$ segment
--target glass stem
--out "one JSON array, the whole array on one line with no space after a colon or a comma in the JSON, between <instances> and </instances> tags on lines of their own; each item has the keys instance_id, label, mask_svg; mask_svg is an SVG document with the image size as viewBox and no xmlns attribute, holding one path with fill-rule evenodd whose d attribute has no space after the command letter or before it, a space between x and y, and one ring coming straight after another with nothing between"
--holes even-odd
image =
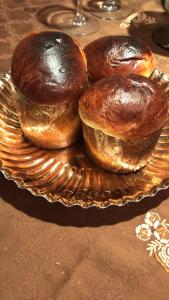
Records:
<instances>
[{"instance_id":1,"label":"glass stem","mask_svg":"<svg viewBox=\"0 0 169 300\"><path fill-rule=\"evenodd\" d=\"M83 9L82 2L81 0L77 0L76 8L76 12L75 17L73 23L74 26L81 26L85 24L86 24L86 18L83 13Z\"/></svg>"}]
</instances>

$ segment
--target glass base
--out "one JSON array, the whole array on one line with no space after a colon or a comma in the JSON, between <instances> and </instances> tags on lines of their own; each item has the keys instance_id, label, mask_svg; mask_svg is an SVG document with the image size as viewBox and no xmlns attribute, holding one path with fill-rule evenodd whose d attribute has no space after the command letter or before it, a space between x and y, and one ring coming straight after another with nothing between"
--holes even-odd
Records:
<instances>
[{"instance_id":1,"label":"glass base","mask_svg":"<svg viewBox=\"0 0 169 300\"><path fill-rule=\"evenodd\" d=\"M98 21L94 19L91 17L86 16L86 15L82 17L81 22L79 16L77 18L76 13L76 11L72 9L67 8L61 9L56 9L55 5L50 7L47 7L40 11L37 16L39 21L44 24L48 27L59 29L71 35L81 36L88 35L95 33L99 28Z\"/></svg>"},{"instance_id":2,"label":"glass base","mask_svg":"<svg viewBox=\"0 0 169 300\"><path fill-rule=\"evenodd\" d=\"M126 17L132 13L132 8L129 7L115 1L115 4L105 3L107 1L104 1L92 0L88 2L85 8L92 14L96 17L99 18L106 20L115 20L120 19Z\"/></svg>"},{"instance_id":3,"label":"glass base","mask_svg":"<svg viewBox=\"0 0 169 300\"><path fill-rule=\"evenodd\" d=\"M166 25L159 27L155 29L152 33L152 37L155 43L164 48L167 50L169 50L169 25Z\"/></svg>"}]
</instances>

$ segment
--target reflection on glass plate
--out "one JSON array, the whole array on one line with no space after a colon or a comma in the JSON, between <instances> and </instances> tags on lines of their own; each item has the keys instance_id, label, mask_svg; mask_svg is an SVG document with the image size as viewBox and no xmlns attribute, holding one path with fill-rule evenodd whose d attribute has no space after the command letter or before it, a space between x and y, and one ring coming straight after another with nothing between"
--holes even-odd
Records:
<instances>
[{"instance_id":1,"label":"reflection on glass plate","mask_svg":"<svg viewBox=\"0 0 169 300\"><path fill-rule=\"evenodd\" d=\"M16 112L13 103L13 91L10 74L6 74L0 81L0 169L7 178L15 181L19 187L27 189L34 195L42 196L52 203L58 201L67 206L78 205L85 207L96 206L102 208L112 205L116 205L120 206L130 202L138 202L146 196L152 196L159 190L169 187L169 119L167 122L161 134L159 141L148 165L136 173L123 175L106 172L93 165L85 153L82 139L78 144L61 150L47 150L41 149L33 145L24 138ZM168 91L169 89L169 78L157 70L155 70L151 77L155 81L162 86L166 92L166 97L169 97Z\"/></svg>"}]
</instances>

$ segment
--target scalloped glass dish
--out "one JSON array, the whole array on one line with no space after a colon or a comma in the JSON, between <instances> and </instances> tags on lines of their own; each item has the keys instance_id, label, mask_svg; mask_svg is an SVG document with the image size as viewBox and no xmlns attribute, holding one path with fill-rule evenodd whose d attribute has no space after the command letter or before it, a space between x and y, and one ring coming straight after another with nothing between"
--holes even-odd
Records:
<instances>
[{"instance_id":1,"label":"scalloped glass dish","mask_svg":"<svg viewBox=\"0 0 169 300\"><path fill-rule=\"evenodd\" d=\"M147 166L135 173L129 174L115 174L101 170L97 166L93 165L85 153L82 139L79 143L61 150L44 150L33 145L24 138L16 112L13 103L13 89L9 73L0 79L0 169L7 179L13 180L21 188L25 188L35 195L44 197L50 202L60 202L67 206L79 205L84 208L95 206L100 208L104 208L113 205L121 206L129 202L137 202L147 196L153 196L156 192L169 186L169 118L164 127L157 145ZM169 77L155 70L151 76L152 79L162 86L166 93L166 97L169 97Z\"/></svg>"}]
</instances>

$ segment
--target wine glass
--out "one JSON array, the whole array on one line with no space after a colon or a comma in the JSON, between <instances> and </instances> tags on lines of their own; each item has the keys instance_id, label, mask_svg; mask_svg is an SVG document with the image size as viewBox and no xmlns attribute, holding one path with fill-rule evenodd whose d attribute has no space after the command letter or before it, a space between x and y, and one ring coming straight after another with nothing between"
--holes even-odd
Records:
<instances>
[{"instance_id":1,"label":"wine glass","mask_svg":"<svg viewBox=\"0 0 169 300\"><path fill-rule=\"evenodd\" d=\"M76 0L76 9L67 8L62 6L54 5L47 7L44 8L39 12L37 16L40 22L44 23L46 26L59 29L71 35L75 35L80 36L87 35L95 33L98 29L99 28L98 21L95 19L85 14L84 14L83 10L82 1L80 0Z\"/></svg>"},{"instance_id":2,"label":"wine glass","mask_svg":"<svg viewBox=\"0 0 169 300\"><path fill-rule=\"evenodd\" d=\"M155 43L164 48L167 50L169 50L169 25L167 24L168 25L163 25L158 27L154 29L152 33L152 37ZM163 4L166 11L169 12L169 0L165 0Z\"/></svg>"},{"instance_id":3,"label":"wine glass","mask_svg":"<svg viewBox=\"0 0 169 300\"><path fill-rule=\"evenodd\" d=\"M155 43L164 48L167 50L169 50L169 25L165 25L161 26L153 30L152 35L152 37Z\"/></svg>"},{"instance_id":4,"label":"wine glass","mask_svg":"<svg viewBox=\"0 0 169 300\"><path fill-rule=\"evenodd\" d=\"M85 8L90 11L93 15L99 18L106 20L115 20L120 19L126 17L131 14L132 10L132 8L126 5L121 1L117 0L89 0L86 5Z\"/></svg>"}]
</instances>

